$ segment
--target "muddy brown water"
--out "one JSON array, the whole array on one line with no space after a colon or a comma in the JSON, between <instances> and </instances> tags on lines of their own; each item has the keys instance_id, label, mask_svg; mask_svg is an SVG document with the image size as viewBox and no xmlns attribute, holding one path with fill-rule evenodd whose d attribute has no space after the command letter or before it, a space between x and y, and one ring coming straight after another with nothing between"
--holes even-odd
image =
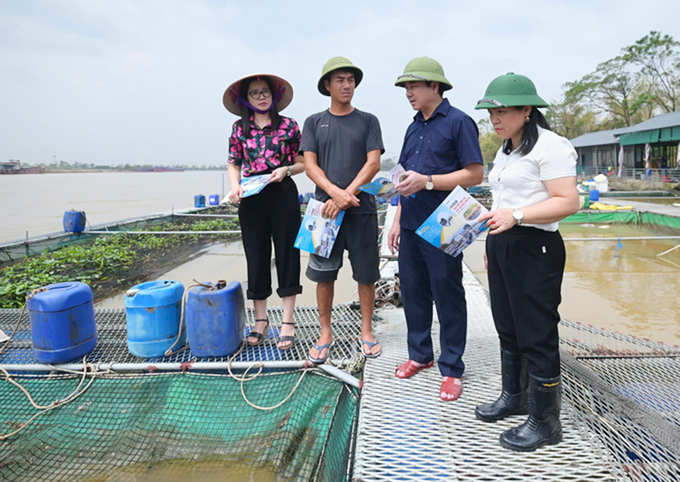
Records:
<instances>
[{"instance_id":1,"label":"muddy brown water","mask_svg":"<svg viewBox=\"0 0 680 482\"><path fill-rule=\"evenodd\" d=\"M559 230L564 238L598 237L611 239L606 241L566 241L567 259L562 291L562 302L559 309L562 318L672 345L680 345L680 248L662 256L656 256L680 244L680 240L623 240L620 249L616 249L618 237L656 236L661 235L646 226L632 225L567 224L562 223ZM483 263L484 242L476 242L466 250L464 260L482 283L488 287L488 282Z\"/></svg>"},{"instance_id":2,"label":"muddy brown water","mask_svg":"<svg viewBox=\"0 0 680 482\"><path fill-rule=\"evenodd\" d=\"M616 249L618 237L659 236L657 232L645 226L625 225L564 224L559 228L564 238L598 237L609 239L605 241L566 241L567 258L560 310L561 317L574 321L673 345L680 345L680 248L661 257L657 255L680 244L680 240L658 240L622 241L622 248ZM194 280L215 282L220 279L241 281L245 286L246 268L242 242L236 241L226 245L220 244L206 249L204 253L158 277L180 281L186 286L192 285ZM356 299L357 284L352 280L350 263L346 258L336 284L335 303L343 303ZM463 259L483 285L489 287L483 264L483 240L468 247ZM302 276L303 293L297 299L297 306L316 305L315 284L309 281L304 274L308 259L307 253L302 252ZM124 293L97 304L102 308L124 308ZM280 306L280 299L275 294L269 298L269 306ZM276 290L276 271L272 268L273 289Z\"/></svg>"},{"instance_id":3,"label":"muddy brown water","mask_svg":"<svg viewBox=\"0 0 680 482\"><path fill-rule=\"evenodd\" d=\"M188 261L160 275L155 279L162 280L174 280L180 282L186 287L196 284L194 280L214 283L219 280L238 281L246 288L247 284L246 264L242 242L238 240L225 244L218 244L208 247ZM341 304L357 299L357 283L353 280L349 260L345 257L335 287L335 293L334 304ZM303 293L296 298L296 306L316 306L316 284L307 279L305 272L309 258L309 253L301 251L301 283L303 287ZM125 292L97 303L96 308L109 308L122 309L125 305ZM276 295L277 281L275 268L272 264L272 286L273 294L268 300L268 306L281 306L281 299ZM252 302L248 302L248 306L252 306Z\"/></svg>"}]
</instances>

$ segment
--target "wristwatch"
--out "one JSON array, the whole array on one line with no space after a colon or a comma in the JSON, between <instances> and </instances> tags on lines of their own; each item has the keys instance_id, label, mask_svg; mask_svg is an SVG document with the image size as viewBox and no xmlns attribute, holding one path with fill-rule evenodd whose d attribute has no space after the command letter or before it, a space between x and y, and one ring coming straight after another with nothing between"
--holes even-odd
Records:
<instances>
[{"instance_id":1,"label":"wristwatch","mask_svg":"<svg viewBox=\"0 0 680 482\"><path fill-rule=\"evenodd\" d=\"M431 175L427 175L426 189L430 191L434 189L434 184Z\"/></svg>"},{"instance_id":2,"label":"wristwatch","mask_svg":"<svg viewBox=\"0 0 680 482\"><path fill-rule=\"evenodd\" d=\"M515 219L518 226L522 225L524 214L519 208L515 208L513 211L512 215L514 219Z\"/></svg>"}]
</instances>

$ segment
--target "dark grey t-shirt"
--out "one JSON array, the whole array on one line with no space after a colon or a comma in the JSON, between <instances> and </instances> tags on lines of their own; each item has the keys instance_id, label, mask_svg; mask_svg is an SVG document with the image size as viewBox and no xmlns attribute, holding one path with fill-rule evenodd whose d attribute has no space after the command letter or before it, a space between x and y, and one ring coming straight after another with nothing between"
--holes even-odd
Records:
<instances>
[{"instance_id":1,"label":"dark grey t-shirt","mask_svg":"<svg viewBox=\"0 0 680 482\"><path fill-rule=\"evenodd\" d=\"M329 180L342 189L346 188L355 178L367 161L367 153L377 149L383 154L384 150L379 122L374 115L354 109L353 113L343 116L335 116L327 110L310 116L305 120L302 136L300 150L312 152L318 155L318 164ZM362 192L357 195L361 206L351 208L346 211L346 215L376 213L376 207L375 196ZM331 197L317 186L315 194L317 200L324 202Z\"/></svg>"}]
</instances>

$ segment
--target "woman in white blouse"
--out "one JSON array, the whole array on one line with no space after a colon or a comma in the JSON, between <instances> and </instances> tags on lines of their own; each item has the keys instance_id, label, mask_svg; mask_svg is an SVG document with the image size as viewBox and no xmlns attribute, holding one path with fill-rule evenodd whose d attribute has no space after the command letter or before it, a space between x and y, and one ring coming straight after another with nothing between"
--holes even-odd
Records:
<instances>
[{"instance_id":1,"label":"woman in white blouse","mask_svg":"<svg viewBox=\"0 0 680 482\"><path fill-rule=\"evenodd\" d=\"M500 442L504 447L520 451L531 451L543 445L554 445L562 440L560 413L559 305L561 300L561 286L565 263L565 247L558 230L558 221L578 211L578 194L576 188L576 153L568 140L553 133L537 107L548 107L547 103L538 96L533 82L527 77L510 73L493 80L475 109L488 109L492 125L503 144L496 155L489 179L493 195L493 210L479 218L489 225L485 258L487 265L492 313L501 345L502 392L497 401L476 407L475 414L479 419L490 423L514 415L530 415L524 424L501 433Z\"/></svg>"}]
</instances>

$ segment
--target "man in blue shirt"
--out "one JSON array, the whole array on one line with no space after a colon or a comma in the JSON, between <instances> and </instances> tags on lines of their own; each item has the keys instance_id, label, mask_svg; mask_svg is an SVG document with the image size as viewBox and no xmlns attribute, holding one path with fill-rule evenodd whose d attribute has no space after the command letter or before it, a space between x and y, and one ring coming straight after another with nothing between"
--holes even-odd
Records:
<instances>
[{"instance_id":1,"label":"man in blue shirt","mask_svg":"<svg viewBox=\"0 0 680 482\"><path fill-rule=\"evenodd\" d=\"M462 282L462 255L453 257L436 248L415 233L418 228L456 186L468 187L479 184L483 178L483 165L476 124L469 116L452 106L441 94L452 87L439 63L433 59L422 57L410 61L394 85L406 88L406 96L417 114L407 130L399 161L407 172L403 181L396 186L401 195L393 226L388 235L388 245L392 253L399 249L399 269L401 292L407 324L409 360L398 367L395 374L399 378L407 378L435 364L431 335L432 303L434 299L441 328L440 338L441 354L438 363L443 382L440 391L440 399L447 401L458 399L462 390L463 356L466 341L467 321L465 294Z\"/></svg>"}]
</instances>

